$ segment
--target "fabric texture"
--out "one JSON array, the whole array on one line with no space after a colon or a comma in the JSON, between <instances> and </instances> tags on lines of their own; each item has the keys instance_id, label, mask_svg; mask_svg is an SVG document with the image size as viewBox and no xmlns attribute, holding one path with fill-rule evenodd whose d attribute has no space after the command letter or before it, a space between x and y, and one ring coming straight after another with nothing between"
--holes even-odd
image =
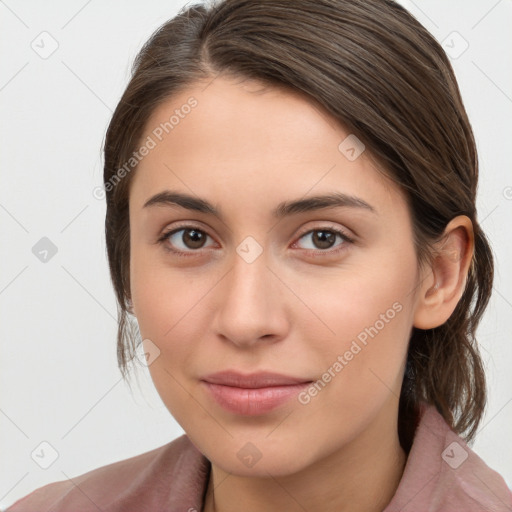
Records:
<instances>
[{"instance_id":1,"label":"fabric texture","mask_svg":"<svg viewBox=\"0 0 512 512\"><path fill-rule=\"evenodd\" d=\"M185 434L168 444L134 457L106 465L65 481L51 483L35 490L9 507L7 512L201 512L212 465L197 449ZM420 419L401 480L393 498L383 512L512 512L512 493L502 477L473 452L459 436L452 431L433 405L422 406Z\"/></svg>"}]
</instances>

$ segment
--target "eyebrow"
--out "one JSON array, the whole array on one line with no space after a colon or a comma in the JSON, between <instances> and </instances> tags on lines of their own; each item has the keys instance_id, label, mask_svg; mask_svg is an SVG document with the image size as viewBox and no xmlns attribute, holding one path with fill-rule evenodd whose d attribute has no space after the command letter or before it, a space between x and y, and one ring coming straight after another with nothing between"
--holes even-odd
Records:
<instances>
[{"instance_id":1,"label":"eyebrow","mask_svg":"<svg viewBox=\"0 0 512 512\"><path fill-rule=\"evenodd\" d=\"M342 207L356 208L366 210L376 214L375 208L360 198L342 193L336 192L331 194L313 196L303 199L281 202L277 206L271 213L273 217L279 219L296 214L324 209ZM154 206L178 206L185 209L211 215L223 220L223 215L220 209L206 200L201 198L184 193L168 190L164 190L148 199L144 204L143 208Z\"/></svg>"}]
</instances>

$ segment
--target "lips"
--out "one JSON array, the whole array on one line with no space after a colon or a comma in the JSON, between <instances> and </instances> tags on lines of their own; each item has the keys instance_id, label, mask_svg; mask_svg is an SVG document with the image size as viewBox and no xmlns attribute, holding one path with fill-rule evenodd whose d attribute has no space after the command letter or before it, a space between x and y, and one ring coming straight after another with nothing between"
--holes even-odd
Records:
<instances>
[{"instance_id":1,"label":"lips","mask_svg":"<svg viewBox=\"0 0 512 512\"><path fill-rule=\"evenodd\" d=\"M201 379L201 383L210 396L227 411L246 416L263 414L271 411L287 402L312 382L311 380L269 372L262 372L245 375L229 370L209 375Z\"/></svg>"},{"instance_id":2,"label":"lips","mask_svg":"<svg viewBox=\"0 0 512 512\"><path fill-rule=\"evenodd\" d=\"M287 376L281 374L268 372L261 372L245 375L232 371L223 371L206 376L201 380L215 384L241 388L263 388L268 387L292 385L311 382L311 380Z\"/></svg>"}]
</instances>

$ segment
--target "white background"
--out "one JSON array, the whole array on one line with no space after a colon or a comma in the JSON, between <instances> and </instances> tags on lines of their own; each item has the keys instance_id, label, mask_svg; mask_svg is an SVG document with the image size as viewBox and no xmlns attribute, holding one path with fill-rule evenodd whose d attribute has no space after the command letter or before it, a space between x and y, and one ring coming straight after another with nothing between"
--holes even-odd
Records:
<instances>
[{"instance_id":1,"label":"white background","mask_svg":"<svg viewBox=\"0 0 512 512\"><path fill-rule=\"evenodd\" d=\"M133 58L150 34L186 4L181 1L60 0L51 2L0 0L0 47L1 157L2 183L0 190L1 249L0 300L1 311L0 408L0 509L36 488L159 447L183 433L160 400L145 369L140 370L140 387L134 379L133 392L122 380L116 361L116 306L108 272L104 236L105 204L93 197L92 190L103 182L101 148L109 118L127 83ZM419 0L405 4L439 41L446 40L458 54L467 40L468 50L452 60L480 150L479 218L492 243L497 262L494 294L478 335L487 369L490 395L488 409L473 449L512 486L512 445L510 438L512 419L512 284L511 277L512 149L512 3L508 0L475 0L471 1ZM48 469L41 469L30 456L43 440L53 445L59 457ZM45 60L30 47L45 30L59 43L56 51ZM31 251L42 237L48 237L59 251L44 264Z\"/></svg>"}]
</instances>

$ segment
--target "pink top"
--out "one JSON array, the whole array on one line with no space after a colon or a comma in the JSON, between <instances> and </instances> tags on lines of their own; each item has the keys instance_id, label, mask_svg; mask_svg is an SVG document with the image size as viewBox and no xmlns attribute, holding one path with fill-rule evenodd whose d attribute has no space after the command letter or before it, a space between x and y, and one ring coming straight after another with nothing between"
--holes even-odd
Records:
<instances>
[{"instance_id":1,"label":"pink top","mask_svg":"<svg viewBox=\"0 0 512 512\"><path fill-rule=\"evenodd\" d=\"M7 512L198 512L202 510L210 469L210 462L199 452L185 434L168 444L140 455L97 468L70 480L55 482L37 489L8 508ZM501 476L486 465L484 461L471 450L461 438L452 431L433 405L424 405L402 478L394 496L383 512L474 512L479 511L512 512L512 493Z\"/></svg>"}]
</instances>

